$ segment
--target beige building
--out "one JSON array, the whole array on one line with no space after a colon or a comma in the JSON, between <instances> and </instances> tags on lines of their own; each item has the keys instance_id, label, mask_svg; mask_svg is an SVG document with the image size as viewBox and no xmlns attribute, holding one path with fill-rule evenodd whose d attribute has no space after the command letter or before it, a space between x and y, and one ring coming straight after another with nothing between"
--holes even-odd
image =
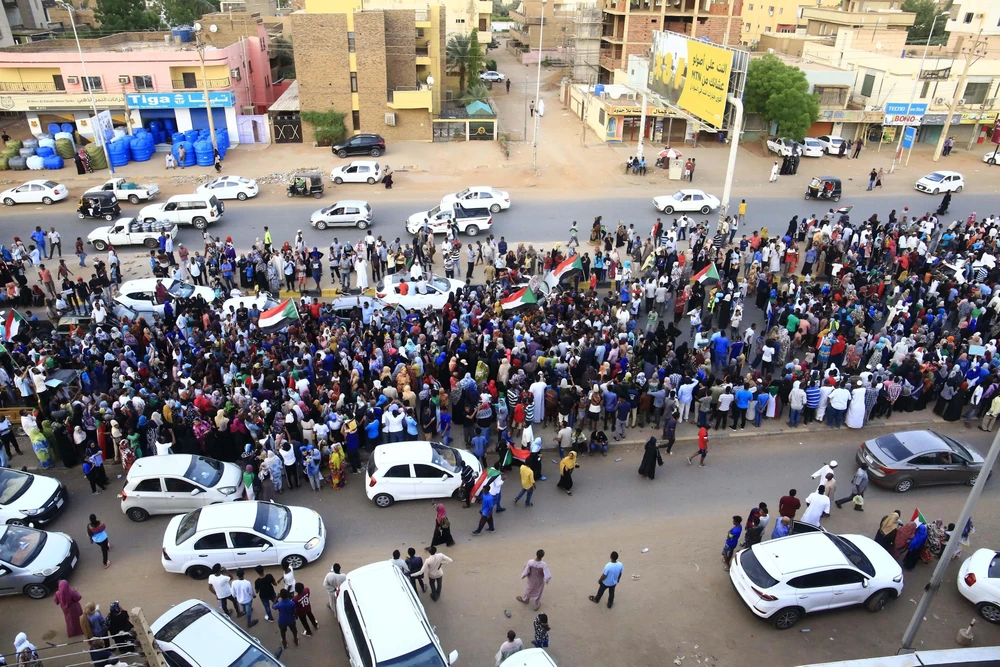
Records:
<instances>
[{"instance_id":1,"label":"beige building","mask_svg":"<svg viewBox=\"0 0 1000 667\"><path fill-rule=\"evenodd\" d=\"M521 0L517 7L508 13L512 23L509 33L508 48L524 51L538 51L540 38L542 41L541 50L552 51L563 45L565 29L569 22L575 3L559 3L551 1L544 3L540 0Z\"/></svg>"},{"instance_id":2,"label":"beige building","mask_svg":"<svg viewBox=\"0 0 1000 667\"><path fill-rule=\"evenodd\" d=\"M799 23L799 16L802 7L830 6L839 7L842 0L816 0L807 3L802 0L754 0L750 2L744 2L741 14L742 24L740 35L740 41L743 45L752 46L757 44L762 35L771 34L794 33Z\"/></svg>"}]
</instances>

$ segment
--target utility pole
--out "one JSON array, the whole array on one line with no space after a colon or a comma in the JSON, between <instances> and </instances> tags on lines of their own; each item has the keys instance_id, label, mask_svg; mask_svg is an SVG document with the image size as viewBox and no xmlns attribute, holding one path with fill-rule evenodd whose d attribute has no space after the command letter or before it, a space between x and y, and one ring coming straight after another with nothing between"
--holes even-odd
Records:
<instances>
[{"instance_id":1,"label":"utility pole","mask_svg":"<svg viewBox=\"0 0 1000 667\"><path fill-rule=\"evenodd\" d=\"M540 117L539 110L541 106L540 93L540 82L542 65L542 61L545 18L545 11L548 0L542 0L542 9L539 36L539 45L537 69L535 104L534 129L533 140L533 160L532 162L533 170L537 168L537 155L539 124Z\"/></svg>"},{"instance_id":2,"label":"utility pole","mask_svg":"<svg viewBox=\"0 0 1000 667\"><path fill-rule=\"evenodd\" d=\"M214 163L217 146L213 115L210 101L209 88L207 79L204 55L205 45L202 39L202 33L203 27L199 22L194 25L197 42L196 49L199 57L202 80L202 87L205 98L205 107L207 112L211 141L213 149L213 163ZM213 24L209 26L210 32L215 32L218 28Z\"/></svg>"},{"instance_id":3,"label":"utility pole","mask_svg":"<svg viewBox=\"0 0 1000 667\"><path fill-rule=\"evenodd\" d=\"M723 37L722 46L728 46L731 29L731 24L733 16L734 6L736 0L727 0L728 9L727 16L727 20Z\"/></svg>"},{"instance_id":4,"label":"utility pole","mask_svg":"<svg viewBox=\"0 0 1000 667\"><path fill-rule=\"evenodd\" d=\"M527 128L528 106L528 100L527 96L529 81L527 72L525 76L524 97L524 120L523 139L526 143L527 139Z\"/></svg>"},{"instance_id":5,"label":"utility pole","mask_svg":"<svg viewBox=\"0 0 1000 667\"><path fill-rule=\"evenodd\" d=\"M724 189L719 211L719 222L723 221L727 217L735 170L744 112L742 100L730 94L728 101L733 106L732 115L733 120L730 135L730 150L728 159L726 177L724 185Z\"/></svg>"},{"instance_id":6,"label":"utility pole","mask_svg":"<svg viewBox=\"0 0 1000 667\"><path fill-rule=\"evenodd\" d=\"M641 160L644 150L644 136L646 120L646 95L643 91L641 95L640 130L640 136L638 142L636 153L636 158Z\"/></svg>"},{"instance_id":7,"label":"utility pole","mask_svg":"<svg viewBox=\"0 0 1000 667\"><path fill-rule=\"evenodd\" d=\"M944 144L952 123L952 118L956 111L960 97L964 91L964 88L973 59L980 45L980 40L982 33L981 29L968 52L962 74L955 89L950 107L946 117L944 126L938 140L933 156L933 161L938 162L942 153Z\"/></svg>"}]
</instances>

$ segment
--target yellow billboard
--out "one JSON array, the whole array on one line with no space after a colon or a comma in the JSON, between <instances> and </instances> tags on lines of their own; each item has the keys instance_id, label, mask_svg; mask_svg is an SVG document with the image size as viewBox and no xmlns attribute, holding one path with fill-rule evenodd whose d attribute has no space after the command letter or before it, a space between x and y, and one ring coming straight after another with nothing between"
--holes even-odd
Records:
<instances>
[{"instance_id":1,"label":"yellow billboard","mask_svg":"<svg viewBox=\"0 0 1000 667\"><path fill-rule=\"evenodd\" d=\"M649 71L649 89L712 127L721 128L728 93L733 57L732 51L673 32L662 31L654 33Z\"/></svg>"}]
</instances>

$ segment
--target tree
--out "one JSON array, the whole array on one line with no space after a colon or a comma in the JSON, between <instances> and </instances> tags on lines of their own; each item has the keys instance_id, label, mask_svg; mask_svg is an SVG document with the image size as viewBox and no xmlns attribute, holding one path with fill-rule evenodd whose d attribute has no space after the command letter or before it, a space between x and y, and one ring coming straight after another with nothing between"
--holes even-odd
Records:
<instances>
[{"instance_id":1,"label":"tree","mask_svg":"<svg viewBox=\"0 0 1000 667\"><path fill-rule=\"evenodd\" d=\"M486 86L479 82L469 84L461 100L462 104L467 105L475 101L487 102L489 95L489 91Z\"/></svg>"},{"instance_id":2,"label":"tree","mask_svg":"<svg viewBox=\"0 0 1000 667\"><path fill-rule=\"evenodd\" d=\"M347 114L333 110L323 112L317 111L302 111L300 115L301 119L313 126L315 138L318 144L322 146L328 146L341 141L345 137L347 132L344 120Z\"/></svg>"},{"instance_id":3,"label":"tree","mask_svg":"<svg viewBox=\"0 0 1000 667\"><path fill-rule=\"evenodd\" d=\"M209 0L160 0L165 18L168 25L173 26L192 25L201 19L203 15L217 11L217 7Z\"/></svg>"},{"instance_id":4,"label":"tree","mask_svg":"<svg viewBox=\"0 0 1000 667\"><path fill-rule=\"evenodd\" d=\"M100 22L102 31L107 33L131 31L155 30L161 27L160 19L158 13L147 10L144 0L96 0L95 19Z\"/></svg>"},{"instance_id":5,"label":"tree","mask_svg":"<svg viewBox=\"0 0 1000 667\"><path fill-rule=\"evenodd\" d=\"M471 83L473 76L477 76L481 70L484 56L478 38L478 30L474 29L469 36L455 35L450 38L446 46L446 65L449 72L458 73L459 79L459 98L463 95Z\"/></svg>"},{"instance_id":6,"label":"tree","mask_svg":"<svg viewBox=\"0 0 1000 667\"><path fill-rule=\"evenodd\" d=\"M768 121L778 123L778 134L802 141L809 127L819 118L819 108L817 96L809 93L809 84L800 68L787 65L772 53L750 61L744 95L745 112L759 114Z\"/></svg>"},{"instance_id":7,"label":"tree","mask_svg":"<svg viewBox=\"0 0 1000 667\"><path fill-rule=\"evenodd\" d=\"M942 45L948 42L949 35L945 28L945 17L938 18L937 23L934 22L935 16L940 14L950 7L951 1L944 5L940 4L934 0L904 0L902 4L902 10L916 13L914 24L908 29L907 44L926 44L933 23L934 34L931 40L931 45Z\"/></svg>"}]
</instances>

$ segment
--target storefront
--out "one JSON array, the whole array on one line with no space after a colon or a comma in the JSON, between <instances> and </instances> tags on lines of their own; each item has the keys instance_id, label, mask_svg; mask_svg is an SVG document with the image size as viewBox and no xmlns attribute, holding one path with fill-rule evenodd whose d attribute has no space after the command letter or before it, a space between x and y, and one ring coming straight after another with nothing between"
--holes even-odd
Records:
<instances>
[{"instance_id":1,"label":"storefront","mask_svg":"<svg viewBox=\"0 0 1000 667\"><path fill-rule=\"evenodd\" d=\"M184 92L167 94L151 93L129 94L125 96L129 108L138 114L138 124L149 129L151 123L158 121L168 128L176 128L177 133L210 128L204 93L198 92ZM233 145L239 144L239 136L234 93L227 91L209 92L209 105L216 131L224 127Z\"/></svg>"},{"instance_id":2,"label":"storefront","mask_svg":"<svg viewBox=\"0 0 1000 667\"><path fill-rule=\"evenodd\" d=\"M136 118L130 118L124 94L94 93L93 102L89 94L34 95L0 95L0 111L23 112L29 129L35 137L48 132L49 124L71 124L82 137L92 139L94 135L91 126L94 104L99 111L110 110L115 127L128 127L131 122L135 122Z\"/></svg>"},{"instance_id":3,"label":"storefront","mask_svg":"<svg viewBox=\"0 0 1000 667\"><path fill-rule=\"evenodd\" d=\"M647 141L659 143L682 143L690 134L687 119L673 112L668 108L647 103L644 122L640 99L609 99L596 95L588 86L569 84L562 89L563 101L577 117L583 119L596 135L607 143L637 143L640 137Z\"/></svg>"},{"instance_id":4,"label":"storefront","mask_svg":"<svg viewBox=\"0 0 1000 667\"><path fill-rule=\"evenodd\" d=\"M882 132L882 125L885 115L883 111L867 111L855 110L827 109L821 110L819 120L811 126L808 135L814 137L827 135L838 136L853 140L863 138L867 143L878 142Z\"/></svg>"}]
</instances>

